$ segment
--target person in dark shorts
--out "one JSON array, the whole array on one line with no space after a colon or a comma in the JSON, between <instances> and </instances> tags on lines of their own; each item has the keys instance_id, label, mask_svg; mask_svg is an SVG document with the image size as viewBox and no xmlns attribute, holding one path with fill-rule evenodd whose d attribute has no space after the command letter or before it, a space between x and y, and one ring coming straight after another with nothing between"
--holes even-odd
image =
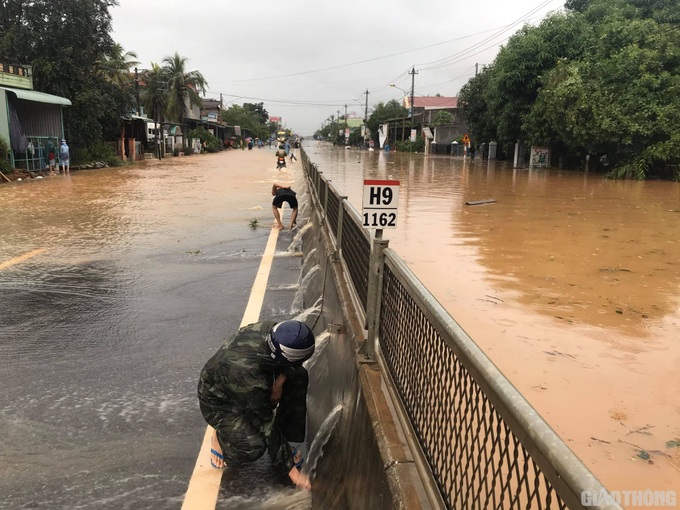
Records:
<instances>
[{"instance_id":1,"label":"person in dark shorts","mask_svg":"<svg viewBox=\"0 0 680 510\"><path fill-rule=\"evenodd\" d=\"M281 215L279 209L282 208L284 202L288 203L292 210L289 229L291 229L296 225L296 221L298 208L298 203L296 198L296 194L289 186L285 186L275 183L272 188L272 194L274 197L272 204L273 215L277 223L277 228L282 229L284 228L281 219Z\"/></svg>"}]
</instances>

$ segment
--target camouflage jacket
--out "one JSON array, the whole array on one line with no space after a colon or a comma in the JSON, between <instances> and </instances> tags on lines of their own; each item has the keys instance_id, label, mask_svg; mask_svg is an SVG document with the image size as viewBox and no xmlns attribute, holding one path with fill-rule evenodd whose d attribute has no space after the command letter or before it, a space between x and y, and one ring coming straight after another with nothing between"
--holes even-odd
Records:
<instances>
[{"instance_id":1,"label":"camouflage jacket","mask_svg":"<svg viewBox=\"0 0 680 510\"><path fill-rule=\"evenodd\" d=\"M244 326L235 335L228 339L212 358L208 361L202 370L198 386L198 397L202 405L217 410L244 415L252 422L258 425L267 437L271 432L271 424L273 413L270 398L273 382L276 376L281 373L292 375L296 369L290 364L276 363L267 344L267 335L277 322L265 321Z\"/></svg>"}]
</instances>

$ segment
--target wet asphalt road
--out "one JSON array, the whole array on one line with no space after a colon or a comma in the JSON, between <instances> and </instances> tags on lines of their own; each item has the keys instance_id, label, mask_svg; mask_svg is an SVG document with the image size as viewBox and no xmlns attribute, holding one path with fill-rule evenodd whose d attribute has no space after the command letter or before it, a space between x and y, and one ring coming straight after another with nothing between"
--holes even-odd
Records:
<instances>
[{"instance_id":1,"label":"wet asphalt road","mask_svg":"<svg viewBox=\"0 0 680 510\"><path fill-rule=\"evenodd\" d=\"M180 508L205 429L194 394L200 369L227 336L239 326L270 230L270 169L262 169L263 154L226 153L187 159L183 167L172 161L146 168L109 169L2 187L0 201L11 208L10 223L1 228L0 263L45 246L44 252L0 270L0 385L0 508ZM279 238L275 260L262 315L274 319L288 317L302 258L286 255L294 235L285 231ZM255 471L244 478L270 476L266 463ZM28 229L23 221L41 214L43 219ZM120 221L100 221L114 210ZM234 157L251 159L231 169ZM227 490L243 491L244 483L230 489L226 479ZM171 212L164 214L162 203L171 204ZM81 233L98 232L98 241ZM119 189L146 191L131 195ZM253 218L259 221L259 228L250 228ZM70 227L64 234L65 216Z\"/></svg>"}]
</instances>

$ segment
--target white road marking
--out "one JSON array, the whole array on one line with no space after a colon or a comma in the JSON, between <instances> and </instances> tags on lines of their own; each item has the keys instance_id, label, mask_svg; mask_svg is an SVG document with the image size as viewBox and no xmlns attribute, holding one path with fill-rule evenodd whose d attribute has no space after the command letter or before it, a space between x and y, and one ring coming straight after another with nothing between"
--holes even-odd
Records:
<instances>
[{"instance_id":1,"label":"white road marking","mask_svg":"<svg viewBox=\"0 0 680 510\"><path fill-rule=\"evenodd\" d=\"M213 468L210 463L210 454L212 433L213 429L209 425L206 430L194 469L182 506L182 510L200 510L215 509L221 481L222 470ZM241 323L241 327L258 321L275 252L279 229L272 228L250 295Z\"/></svg>"},{"instance_id":2,"label":"white road marking","mask_svg":"<svg viewBox=\"0 0 680 510\"><path fill-rule=\"evenodd\" d=\"M0 270L7 268L20 263L42 253L47 250L44 248L39 248L27 253L4 262L0 263Z\"/></svg>"}]
</instances>

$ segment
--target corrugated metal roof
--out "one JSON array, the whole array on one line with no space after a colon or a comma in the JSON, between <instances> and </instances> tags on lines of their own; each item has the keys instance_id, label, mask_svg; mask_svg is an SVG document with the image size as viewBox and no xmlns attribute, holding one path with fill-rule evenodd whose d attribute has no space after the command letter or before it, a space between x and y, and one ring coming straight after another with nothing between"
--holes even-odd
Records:
<instances>
[{"instance_id":1,"label":"corrugated metal roof","mask_svg":"<svg viewBox=\"0 0 680 510\"><path fill-rule=\"evenodd\" d=\"M0 89L13 93L19 99L30 101L67 106L71 106L72 105L71 101L66 98L32 90L18 89L6 87L0 87Z\"/></svg>"},{"instance_id":2,"label":"corrugated metal roof","mask_svg":"<svg viewBox=\"0 0 680 510\"><path fill-rule=\"evenodd\" d=\"M155 120L146 117L134 114L131 114L130 117L132 119L142 120L146 122L149 122L153 123L154 121Z\"/></svg>"}]
</instances>

